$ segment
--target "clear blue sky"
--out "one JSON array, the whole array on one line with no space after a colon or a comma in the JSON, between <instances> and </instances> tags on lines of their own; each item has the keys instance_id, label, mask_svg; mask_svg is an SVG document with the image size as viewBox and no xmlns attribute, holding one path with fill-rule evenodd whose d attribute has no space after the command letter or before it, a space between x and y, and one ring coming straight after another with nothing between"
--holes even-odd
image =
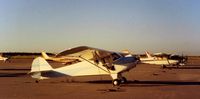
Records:
<instances>
[{"instance_id":1,"label":"clear blue sky","mask_svg":"<svg viewBox=\"0 0 200 99\"><path fill-rule=\"evenodd\" d=\"M0 51L8 52L39 52L43 50L53 52L57 52L62 51L68 48L84 45L105 49L110 50L119 51L124 49L128 49L135 53L142 53L147 50L151 52L185 53L191 55L200 55L200 0L0 0Z\"/></svg>"}]
</instances>

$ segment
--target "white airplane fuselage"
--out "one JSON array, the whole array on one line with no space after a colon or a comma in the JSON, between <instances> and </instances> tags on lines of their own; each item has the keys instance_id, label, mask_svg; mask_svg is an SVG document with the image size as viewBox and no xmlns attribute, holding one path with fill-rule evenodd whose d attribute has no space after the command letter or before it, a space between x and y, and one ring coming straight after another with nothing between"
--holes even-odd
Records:
<instances>
[{"instance_id":1,"label":"white airplane fuselage","mask_svg":"<svg viewBox=\"0 0 200 99\"><path fill-rule=\"evenodd\" d=\"M88 60L90 61L82 61L68 66L64 66L59 68L52 69L51 72L52 70L51 74L49 73L43 72L45 73L41 73L41 77L38 79L46 79L54 77L67 76L81 76L98 75L109 75L122 73L128 71L133 68L136 67L137 62L134 57L128 56L127 56L119 59L114 62L113 61L114 69L115 70L110 70L104 66L101 63L97 64L93 63L95 62ZM34 78L38 78L37 76L33 75L31 76ZM112 78L115 79L117 78Z\"/></svg>"},{"instance_id":2,"label":"white airplane fuselage","mask_svg":"<svg viewBox=\"0 0 200 99\"><path fill-rule=\"evenodd\" d=\"M178 61L176 60L164 59L158 60L160 59L140 59L141 61L141 63L153 64L158 65L174 65L178 63Z\"/></svg>"},{"instance_id":3,"label":"white airplane fuselage","mask_svg":"<svg viewBox=\"0 0 200 99\"><path fill-rule=\"evenodd\" d=\"M6 61L8 58L0 56L0 60Z\"/></svg>"},{"instance_id":4,"label":"white airplane fuselage","mask_svg":"<svg viewBox=\"0 0 200 99\"><path fill-rule=\"evenodd\" d=\"M169 59L169 58L164 56L162 57L153 56L150 54L148 53L150 52L145 52L147 57L145 58L140 58L141 63L153 64L158 65L174 65L178 64L179 61L177 60ZM162 55L160 56L165 55L167 54L162 53L156 53L156 55Z\"/></svg>"}]
</instances>

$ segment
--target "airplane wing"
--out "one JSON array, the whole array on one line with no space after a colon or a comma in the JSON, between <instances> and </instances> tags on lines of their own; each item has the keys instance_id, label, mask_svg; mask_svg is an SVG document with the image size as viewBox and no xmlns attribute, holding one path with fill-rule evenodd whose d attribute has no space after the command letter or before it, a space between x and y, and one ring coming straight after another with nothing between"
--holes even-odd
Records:
<instances>
[{"instance_id":1,"label":"airplane wing","mask_svg":"<svg viewBox=\"0 0 200 99\"><path fill-rule=\"evenodd\" d=\"M153 55L156 57L169 57L171 55L164 53L154 53Z\"/></svg>"},{"instance_id":2,"label":"airplane wing","mask_svg":"<svg viewBox=\"0 0 200 99\"><path fill-rule=\"evenodd\" d=\"M91 59L92 58L92 54L90 53L92 53L92 49L88 47L84 46L79 46L81 47L77 47L66 50L56 55L56 57L61 57L65 56L72 57L77 57L82 56L83 58L83 56L88 59Z\"/></svg>"},{"instance_id":3,"label":"airplane wing","mask_svg":"<svg viewBox=\"0 0 200 99\"><path fill-rule=\"evenodd\" d=\"M100 49L84 46L81 46L79 47L73 48L62 52L56 55L56 57L66 56L71 57L78 57L82 59L83 61L87 61L90 62L87 60L91 60L94 61L95 64L99 64L100 62L102 64L109 69L112 69L113 63L113 62L121 57L122 57L118 52L118 54L115 52L108 51Z\"/></svg>"},{"instance_id":4,"label":"airplane wing","mask_svg":"<svg viewBox=\"0 0 200 99\"><path fill-rule=\"evenodd\" d=\"M93 59L94 53L97 53L101 55L101 57L105 57L112 54L113 52L100 49L90 47L86 46L81 46L79 47L72 48L68 50L66 50L64 51L59 53L59 54L56 55L56 57L66 56L73 57L80 57L80 56L84 58L90 60L88 59Z\"/></svg>"}]
</instances>

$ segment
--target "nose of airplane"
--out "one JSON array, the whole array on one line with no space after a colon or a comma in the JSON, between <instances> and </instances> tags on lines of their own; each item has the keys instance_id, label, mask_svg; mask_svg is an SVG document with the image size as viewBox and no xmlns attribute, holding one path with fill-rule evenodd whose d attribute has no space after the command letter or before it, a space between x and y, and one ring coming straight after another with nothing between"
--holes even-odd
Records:
<instances>
[{"instance_id":1,"label":"nose of airplane","mask_svg":"<svg viewBox=\"0 0 200 99\"><path fill-rule=\"evenodd\" d=\"M132 55L131 58L132 62L136 63L136 64L140 62L140 58L138 56Z\"/></svg>"}]
</instances>

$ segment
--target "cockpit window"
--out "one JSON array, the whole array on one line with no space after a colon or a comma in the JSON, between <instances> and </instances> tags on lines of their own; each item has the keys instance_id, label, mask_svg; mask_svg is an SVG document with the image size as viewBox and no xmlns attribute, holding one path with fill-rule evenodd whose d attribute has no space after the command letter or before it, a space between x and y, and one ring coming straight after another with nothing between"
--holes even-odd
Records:
<instances>
[{"instance_id":1,"label":"cockpit window","mask_svg":"<svg viewBox=\"0 0 200 99\"><path fill-rule=\"evenodd\" d=\"M94 62L98 64L100 62L105 65L106 64L110 64L111 66L113 62L117 60L121 57L123 57L119 54L115 53L107 53L99 51L95 51L93 54L93 56Z\"/></svg>"}]
</instances>

